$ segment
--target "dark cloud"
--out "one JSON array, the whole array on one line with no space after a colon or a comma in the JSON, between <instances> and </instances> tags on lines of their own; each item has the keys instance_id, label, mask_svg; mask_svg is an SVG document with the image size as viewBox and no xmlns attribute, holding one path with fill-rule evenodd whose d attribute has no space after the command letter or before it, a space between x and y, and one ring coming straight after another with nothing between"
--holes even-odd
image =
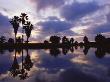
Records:
<instances>
[{"instance_id":1,"label":"dark cloud","mask_svg":"<svg viewBox=\"0 0 110 82\"><path fill-rule=\"evenodd\" d=\"M110 14L109 12L106 16L107 19L102 19L104 20L108 21L107 22L103 24L99 25L92 25L90 28L86 29L85 30L86 33L88 34L92 33L90 34L96 34L103 33L110 32L110 22L109 24L110 20ZM100 21L100 20L99 19L99 21Z\"/></svg>"},{"instance_id":2,"label":"dark cloud","mask_svg":"<svg viewBox=\"0 0 110 82\"><path fill-rule=\"evenodd\" d=\"M72 20L73 21L82 17L95 11L100 8L98 4L94 2L82 3L76 2L70 5L65 5L61 10L61 16L67 20Z\"/></svg>"},{"instance_id":3,"label":"dark cloud","mask_svg":"<svg viewBox=\"0 0 110 82\"><path fill-rule=\"evenodd\" d=\"M11 34L11 27L10 29L11 24L9 22L9 18L5 16L4 17L1 13L0 16L0 36L3 35L9 37Z\"/></svg>"},{"instance_id":4,"label":"dark cloud","mask_svg":"<svg viewBox=\"0 0 110 82\"><path fill-rule=\"evenodd\" d=\"M88 29L84 30L88 35L88 33L91 34L97 34L101 33L110 32L110 24L108 23L106 23L101 25L93 27L92 27Z\"/></svg>"},{"instance_id":5,"label":"dark cloud","mask_svg":"<svg viewBox=\"0 0 110 82\"><path fill-rule=\"evenodd\" d=\"M57 19L59 18L53 17L49 17L47 21L37 23L39 24L37 25L42 27L42 31L49 31L47 32L52 31L55 33L59 32L70 29L72 27L71 23L65 22L67 21L61 21Z\"/></svg>"},{"instance_id":6,"label":"dark cloud","mask_svg":"<svg viewBox=\"0 0 110 82\"><path fill-rule=\"evenodd\" d=\"M61 73L59 82L106 82L101 79L100 80L93 76L86 74L85 74L77 69L73 68L75 69L69 69L62 73Z\"/></svg>"},{"instance_id":7,"label":"dark cloud","mask_svg":"<svg viewBox=\"0 0 110 82\"><path fill-rule=\"evenodd\" d=\"M9 26L10 25L8 17L4 16L1 14L0 15L0 26Z\"/></svg>"},{"instance_id":8,"label":"dark cloud","mask_svg":"<svg viewBox=\"0 0 110 82\"><path fill-rule=\"evenodd\" d=\"M64 4L64 0L36 0L37 6L37 8L38 10L47 8L48 7L52 7L57 8Z\"/></svg>"}]
</instances>

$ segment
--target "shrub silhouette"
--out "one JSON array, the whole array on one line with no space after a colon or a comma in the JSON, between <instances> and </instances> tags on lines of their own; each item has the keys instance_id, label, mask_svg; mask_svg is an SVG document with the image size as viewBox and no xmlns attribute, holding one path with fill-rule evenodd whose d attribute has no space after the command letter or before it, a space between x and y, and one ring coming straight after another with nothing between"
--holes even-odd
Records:
<instances>
[{"instance_id":1,"label":"shrub silhouette","mask_svg":"<svg viewBox=\"0 0 110 82\"><path fill-rule=\"evenodd\" d=\"M73 44L74 42L74 38L70 38L70 44Z\"/></svg>"},{"instance_id":2,"label":"shrub silhouette","mask_svg":"<svg viewBox=\"0 0 110 82\"><path fill-rule=\"evenodd\" d=\"M62 39L62 43L65 44L69 43L68 37L67 39L65 35Z\"/></svg>"},{"instance_id":3,"label":"shrub silhouette","mask_svg":"<svg viewBox=\"0 0 110 82\"><path fill-rule=\"evenodd\" d=\"M51 36L49 41L52 43L56 43L56 44L60 43L61 38L57 36Z\"/></svg>"},{"instance_id":4,"label":"shrub silhouette","mask_svg":"<svg viewBox=\"0 0 110 82\"><path fill-rule=\"evenodd\" d=\"M5 43L6 39L6 37L5 36L1 36L0 39L0 43Z\"/></svg>"},{"instance_id":5,"label":"shrub silhouette","mask_svg":"<svg viewBox=\"0 0 110 82\"><path fill-rule=\"evenodd\" d=\"M83 40L85 44L89 43L88 37L86 36L85 35Z\"/></svg>"},{"instance_id":6,"label":"shrub silhouette","mask_svg":"<svg viewBox=\"0 0 110 82\"><path fill-rule=\"evenodd\" d=\"M9 37L8 43L14 43L14 39L10 38Z\"/></svg>"},{"instance_id":7,"label":"shrub silhouette","mask_svg":"<svg viewBox=\"0 0 110 82\"><path fill-rule=\"evenodd\" d=\"M97 44L101 44L105 42L106 39L105 36L104 36L100 34L98 34L95 38L95 40Z\"/></svg>"}]
</instances>

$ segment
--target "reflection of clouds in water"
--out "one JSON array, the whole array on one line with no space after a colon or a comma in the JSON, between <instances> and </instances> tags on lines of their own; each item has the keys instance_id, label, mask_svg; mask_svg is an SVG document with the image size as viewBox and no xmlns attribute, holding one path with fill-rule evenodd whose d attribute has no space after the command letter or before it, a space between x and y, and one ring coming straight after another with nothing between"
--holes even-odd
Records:
<instances>
[{"instance_id":1,"label":"reflection of clouds in water","mask_svg":"<svg viewBox=\"0 0 110 82\"><path fill-rule=\"evenodd\" d=\"M108 66L105 66L107 62L108 62L107 59L102 59L100 62L98 58L96 58L94 53L95 49L90 49L87 56L84 56L84 53L82 56L81 54L77 54L78 56L72 59L74 60L72 62L76 63L78 68L80 68L81 71L85 74L91 75L95 77L100 79L101 78L105 80L109 78L107 74L109 65L110 64L107 64ZM102 62L103 60L103 64Z\"/></svg>"},{"instance_id":2,"label":"reflection of clouds in water","mask_svg":"<svg viewBox=\"0 0 110 82\"><path fill-rule=\"evenodd\" d=\"M70 54L64 55L62 54L57 57L56 58L52 56L47 52L46 52L43 50L29 50L31 58L34 64L34 65L30 72L29 73L29 78L25 79L27 80L22 80L22 81L18 79L18 80L11 77L7 75L7 71L6 74L2 74L0 78L0 82L2 82L4 80L10 82L75 82L73 81L78 82L99 82L110 81L108 74L108 69L110 64L105 62L109 62L109 57L107 60L107 57L102 59L103 60L96 59L96 58L92 49L90 49L86 57L82 51L84 50L77 49L79 50L74 50L76 51L72 54L68 53ZM1 63L4 63L4 61L2 60L3 62ZM17 59L20 60L20 58ZM25 53L24 55L26 55ZM8 57L10 57L9 55ZM104 61L105 60L107 61ZM100 79L102 80L99 80Z\"/></svg>"},{"instance_id":3,"label":"reflection of clouds in water","mask_svg":"<svg viewBox=\"0 0 110 82\"><path fill-rule=\"evenodd\" d=\"M90 64L90 62L83 56L80 56L73 58L71 61L75 63L82 64Z\"/></svg>"},{"instance_id":4,"label":"reflection of clouds in water","mask_svg":"<svg viewBox=\"0 0 110 82\"><path fill-rule=\"evenodd\" d=\"M33 62L40 63L40 59L39 56L40 54L36 51L32 51L30 57L31 55L31 59Z\"/></svg>"}]
</instances>

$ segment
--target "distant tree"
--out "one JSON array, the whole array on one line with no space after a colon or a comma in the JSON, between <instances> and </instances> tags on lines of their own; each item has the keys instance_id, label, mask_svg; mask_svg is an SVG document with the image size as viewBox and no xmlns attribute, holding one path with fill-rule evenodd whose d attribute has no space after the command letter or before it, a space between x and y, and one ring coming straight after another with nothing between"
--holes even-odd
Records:
<instances>
[{"instance_id":1,"label":"distant tree","mask_svg":"<svg viewBox=\"0 0 110 82\"><path fill-rule=\"evenodd\" d=\"M16 39L16 43L22 43L22 38L21 37L17 37Z\"/></svg>"},{"instance_id":2,"label":"distant tree","mask_svg":"<svg viewBox=\"0 0 110 82\"><path fill-rule=\"evenodd\" d=\"M78 46L78 42L76 40L74 44L76 45L74 46Z\"/></svg>"},{"instance_id":3,"label":"distant tree","mask_svg":"<svg viewBox=\"0 0 110 82\"><path fill-rule=\"evenodd\" d=\"M8 43L14 43L14 39L10 38L9 37Z\"/></svg>"},{"instance_id":4,"label":"distant tree","mask_svg":"<svg viewBox=\"0 0 110 82\"><path fill-rule=\"evenodd\" d=\"M20 22L20 20L18 16L14 16L11 20L10 22L12 25L14 30L15 36L15 43L16 41L16 37L19 26Z\"/></svg>"},{"instance_id":5,"label":"distant tree","mask_svg":"<svg viewBox=\"0 0 110 82\"><path fill-rule=\"evenodd\" d=\"M70 44L73 44L74 42L74 38L70 38Z\"/></svg>"},{"instance_id":6,"label":"distant tree","mask_svg":"<svg viewBox=\"0 0 110 82\"><path fill-rule=\"evenodd\" d=\"M83 40L86 45L89 41L87 35L86 37L85 35Z\"/></svg>"},{"instance_id":7,"label":"distant tree","mask_svg":"<svg viewBox=\"0 0 110 82\"><path fill-rule=\"evenodd\" d=\"M45 39L44 44L50 43L46 40Z\"/></svg>"},{"instance_id":8,"label":"distant tree","mask_svg":"<svg viewBox=\"0 0 110 82\"><path fill-rule=\"evenodd\" d=\"M68 37L67 39L65 35L62 39L62 43L69 43Z\"/></svg>"},{"instance_id":9,"label":"distant tree","mask_svg":"<svg viewBox=\"0 0 110 82\"><path fill-rule=\"evenodd\" d=\"M6 39L6 37L5 36L1 36L0 39L0 43L5 43Z\"/></svg>"},{"instance_id":10,"label":"distant tree","mask_svg":"<svg viewBox=\"0 0 110 82\"><path fill-rule=\"evenodd\" d=\"M98 34L95 38L96 43L100 44L105 42L106 39L105 36L104 36L100 34Z\"/></svg>"},{"instance_id":11,"label":"distant tree","mask_svg":"<svg viewBox=\"0 0 110 82\"><path fill-rule=\"evenodd\" d=\"M31 34L33 28L33 24L32 26L31 22L27 21L27 22L23 27L24 30L26 34L27 38L27 44L29 42L29 38Z\"/></svg>"},{"instance_id":12,"label":"distant tree","mask_svg":"<svg viewBox=\"0 0 110 82\"><path fill-rule=\"evenodd\" d=\"M51 36L50 39L51 44L52 43L56 43L56 44L60 43L61 38L57 36Z\"/></svg>"}]
</instances>

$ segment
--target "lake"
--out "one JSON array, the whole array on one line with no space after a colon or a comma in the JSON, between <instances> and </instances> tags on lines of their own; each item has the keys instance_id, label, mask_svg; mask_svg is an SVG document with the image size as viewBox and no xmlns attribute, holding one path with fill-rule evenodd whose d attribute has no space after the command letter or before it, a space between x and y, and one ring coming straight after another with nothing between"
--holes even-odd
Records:
<instances>
[{"instance_id":1,"label":"lake","mask_svg":"<svg viewBox=\"0 0 110 82\"><path fill-rule=\"evenodd\" d=\"M28 50L0 50L0 82L110 82L110 53L100 49L92 48L87 49L78 47L77 48L65 49L50 49Z\"/></svg>"}]
</instances>

